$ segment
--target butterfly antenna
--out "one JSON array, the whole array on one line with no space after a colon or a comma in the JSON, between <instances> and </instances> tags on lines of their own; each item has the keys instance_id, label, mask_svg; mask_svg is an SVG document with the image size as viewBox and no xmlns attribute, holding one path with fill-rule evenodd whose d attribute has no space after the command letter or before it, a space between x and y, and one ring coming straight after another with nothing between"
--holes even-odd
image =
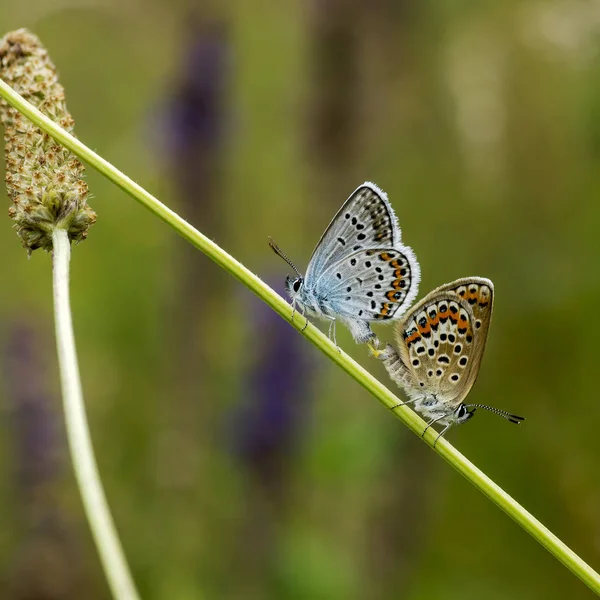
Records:
<instances>
[{"instance_id":1,"label":"butterfly antenna","mask_svg":"<svg viewBox=\"0 0 600 600\"><path fill-rule=\"evenodd\" d=\"M481 408L491 412L500 416L504 418L512 423L519 424L526 419L524 418L507 412L497 408L479 404L471 404L466 406L468 407Z\"/></svg>"},{"instance_id":2,"label":"butterfly antenna","mask_svg":"<svg viewBox=\"0 0 600 600\"><path fill-rule=\"evenodd\" d=\"M271 237L269 237L269 245L274 252L280 257L293 269L300 279L303 279L303 277L296 267L283 251L275 244Z\"/></svg>"}]
</instances>

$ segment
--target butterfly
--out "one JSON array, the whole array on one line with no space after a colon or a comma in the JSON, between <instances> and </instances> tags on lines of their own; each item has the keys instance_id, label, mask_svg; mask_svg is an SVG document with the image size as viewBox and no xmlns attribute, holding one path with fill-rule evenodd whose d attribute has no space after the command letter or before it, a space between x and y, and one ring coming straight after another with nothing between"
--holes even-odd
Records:
<instances>
[{"instance_id":1,"label":"butterfly","mask_svg":"<svg viewBox=\"0 0 600 600\"><path fill-rule=\"evenodd\" d=\"M402 404L414 404L415 409L429 419L425 432L434 422L445 426L433 444L452 426L470 420L479 407L499 415L513 423L519 424L524 418L493 407L477 404L464 404L465 399L477 378L487 339L492 314L494 295L493 283L488 278L468 277L444 285L432 291L411 309L398 324L395 331L398 348L397 352L390 344L381 353L372 347L373 352L382 361L390 377L405 390L410 399Z\"/></svg>"},{"instance_id":2,"label":"butterfly","mask_svg":"<svg viewBox=\"0 0 600 600\"><path fill-rule=\"evenodd\" d=\"M398 319L416 297L420 278L420 268L412 249L401 243L401 232L396 217L385 193L373 183L367 182L357 188L344 203L323 234L313 253L304 277L282 251L270 240L270 247L291 266L296 274L296 278L286 277L286 288L295 311L297 306L303 313L330 321L329 337L335 342L335 324L338 319L346 325L357 344L376 340L369 323Z\"/></svg>"}]
</instances>

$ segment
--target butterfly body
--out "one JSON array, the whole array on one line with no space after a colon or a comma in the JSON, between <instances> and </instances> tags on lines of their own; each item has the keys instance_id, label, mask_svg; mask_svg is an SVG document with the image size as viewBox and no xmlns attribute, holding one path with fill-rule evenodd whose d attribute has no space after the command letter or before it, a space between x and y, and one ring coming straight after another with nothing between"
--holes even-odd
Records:
<instances>
[{"instance_id":1,"label":"butterfly body","mask_svg":"<svg viewBox=\"0 0 600 600\"><path fill-rule=\"evenodd\" d=\"M329 320L332 325L337 318L345 323L348 327L357 343L365 343L371 340L374 336L367 322L347 320L344 319L344 308L343 304L336 300L335 296L330 298L327 290L321 290L316 286L310 287L304 280L298 291L294 291L294 285L297 285L298 279L286 281L286 286L294 307L298 307L304 315Z\"/></svg>"},{"instance_id":2,"label":"butterfly body","mask_svg":"<svg viewBox=\"0 0 600 600\"><path fill-rule=\"evenodd\" d=\"M437 374L440 370L438 365L431 365L432 375L426 374L427 380L420 380L415 376L396 350L389 344L381 357L390 376L395 382L403 388L409 397L409 401L419 413L431 423L435 422L447 427L464 422L472 417L474 411L470 412L461 400L456 404L455 396L442 384L441 379Z\"/></svg>"},{"instance_id":3,"label":"butterfly body","mask_svg":"<svg viewBox=\"0 0 600 600\"><path fill-rule=\"evenodd\" d=\"M467 405L463 403L477 378L487 339L492 314L494 289L491 280L477 277L471 277L457 280L434 290L412 308L399 323L396 330L397 351L390 345L379 355L391 378L404 389L415 409L429 420L429 424L438 423L445 427L440 436L452 425L463 423L471 418L477 408L485 408L516 422L523 419L499 410L479 405Z\"/></svg>"},{"instance_id":4,"label":"butterfly body","mask_svg":"<svg viewBox=\"0 0 600 600\"><path fill-rule=\"evenodd\" d=\"M400 229L386 194L373 184L368 182L356 189L337 213L314 250L305 277L297 273L297 277L286 279L286 286L294 307L309 315L329 320L332 325L339 319L348 327L357 343L365 343L375 338L369 323L399 318L416 296L420 277L420 268L412 249L402 244ZM272 248L297 270L279 249L271 242Z\"/></svg>"}]
</instances>

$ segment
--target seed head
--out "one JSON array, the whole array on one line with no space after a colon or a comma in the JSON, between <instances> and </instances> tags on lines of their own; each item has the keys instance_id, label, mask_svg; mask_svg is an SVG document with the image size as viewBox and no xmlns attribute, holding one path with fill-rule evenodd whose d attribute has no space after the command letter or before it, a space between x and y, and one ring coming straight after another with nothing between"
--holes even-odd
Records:
<instances>
[{"instance_id":1,"label":"seed head","mask_svg":"<svg viewBox=\"0 0 600 600\"><path fill-rule=\"evenodd\" d=\"M0 117L5 129L6 188L12 204L8 214L15 222L16 230L29 254L37 248L52 250L52 231L56 228L66 229L71 241L78 242L86 238L88 229L96 221L96 215L87 204L88 186L82 179L84 167L75 156L2 100L0 104ZM25 28L9 33L0 40L0 77L17 92L47 116L73 134L74 122L66 107L64 88L59 84L56 69L38 38Z\"/></svg>"}]
</instances>

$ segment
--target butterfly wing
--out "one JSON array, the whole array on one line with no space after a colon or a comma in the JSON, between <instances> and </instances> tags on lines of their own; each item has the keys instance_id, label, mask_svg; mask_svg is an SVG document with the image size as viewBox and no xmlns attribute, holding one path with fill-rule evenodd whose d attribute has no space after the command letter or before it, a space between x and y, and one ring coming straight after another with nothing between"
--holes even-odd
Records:
<instances>
[{"instance_id":1,"label":"butterfly wing","mask_svg":"<svg viewBox=\"0 0 600 600\"><path fill-rule=\"evenodd\" d=\"M395 247L401 243L401 234L396 217L385 193L373 183L365 182L354 191L342 206L323 234L312 255L306 273L306 280L310 280L346 256L361 249L373 249Z\"/></svg>"},{"instance_id":2,"label":"butterfly wing","mask_svg":"<svg viewBox=\"0 0 600 600\"><path fill-rule=\"evenodd\" d=\"M399 357L407 372L399 370L397 379L407 390L411 396L435 395L453 408L458 406L468 394L477 377L486 343L491 318L493 298L493 284L488 280L477 278L466 278L438 288L429 294L407 313L396 329ZM477 301L471 304L468 299L477 297Z\"/></svg>"},{"instance_id":3,"label":"butterfly wing","mask_svg":"<svg viewBox=\"0 0 600 600\"><path fill-rule=\"evenodd\" d=\"M382 320L397 319L413 301L418 291L418 285L420 278L420 267L411 249L400 245L400 249L394 248L359 250L349 255L326 269L315 283L316 295L321 298L333 312L348 320L360 320L370 322Z\"/></svg>"},{"instance_id":4,"label":"butterfly wing","mask_svg":"<svg viewBox=\"0 0 600 600\"><path fill-rule=\"evenodd\" d=\"M491 321L493 306L494 288L493 283L488 279L474 276L459 279L435 289L436 292L450 292L456 294L468 302L471 307L475 318L474 325L478 338L483 341L484 347L487 340L488 332Z\"/></svg>"}]
</instances>

